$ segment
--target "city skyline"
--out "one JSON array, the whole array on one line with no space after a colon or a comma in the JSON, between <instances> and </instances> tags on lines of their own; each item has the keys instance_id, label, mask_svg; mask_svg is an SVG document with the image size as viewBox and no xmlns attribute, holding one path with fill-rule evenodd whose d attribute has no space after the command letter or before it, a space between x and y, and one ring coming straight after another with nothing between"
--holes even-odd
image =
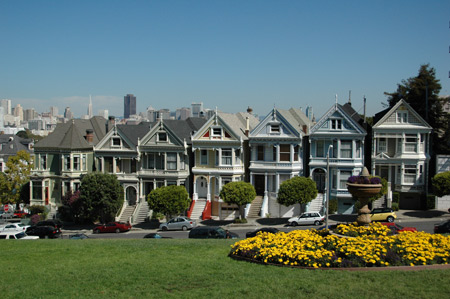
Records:
<instances>
[{"instance_id":1,"label":"city skyline","mask_svg":"<svg viewBox=\"0 0 450 299\"><path fill-rule=\"evenodd\" d=\"M449 15L450 3L442 1L383 1L372 3L326 1L318 3L306 3L302 1L255 1L237 2L197 1L193 3L181 1L162 2L152 1L94 1L61 2L39 1L1 1L0 9L4 14L0 28L2 43L9 46L0 48L0 56L9 58L3 61L0 76L0 99L11 99L13 108L19 103L25 109L35 108L40 114L53 105L62 111L70 106L76 118L85 114L92 94L92 111L109 110L109 115L123 116L123 95L134 94L137 99L137 113L145 112L147 107L175 110L202 101L205 107L231 113L246 110L249 105L257 115L266 115L274 106L282 109L311 106L318 118L335 102L336 93L340 104L347 102L350 90L354 109L362 113L363 97L367 97L367 115L370 116L383 109L382 103L387 103L383 92L393 92L401 81L417 75L420 65L428 63L436 69L436 77L441 80L441 95L450 95L450 55L448 51L450 43ZM130 17L123 23L123 15Z\"/></svg>"}]
</instances>

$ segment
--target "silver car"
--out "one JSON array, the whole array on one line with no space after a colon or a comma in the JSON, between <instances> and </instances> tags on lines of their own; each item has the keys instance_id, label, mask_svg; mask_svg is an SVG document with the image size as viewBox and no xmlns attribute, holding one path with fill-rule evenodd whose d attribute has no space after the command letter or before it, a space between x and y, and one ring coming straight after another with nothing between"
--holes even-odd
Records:
<instances>
[{"instance_id":1,"label":"silver car","mask_svg":"<svg viewBox=\"0 0 450 299\"><path fill-rule=\"evenodd\" d=\"M187 217L181 216L172 219L165 223L162 223L159 228L160 229L164 231L171 230L181 230L185 231L192 228L196 227L196 222Z\"/></svg>"},{"instance_id":2,"label":"silver car","mask_svg":"<svg viewBox=\"0 0 450 299\"><path fill-rule=\"evenodd\" d=\"M288 220L289 225L295 226L300 225L311 225L313 224L317 226L324 222L324 217L318 212L305 212L307 213L303 213L299 216L293 217Z\"/></svg>"}]
</instances>

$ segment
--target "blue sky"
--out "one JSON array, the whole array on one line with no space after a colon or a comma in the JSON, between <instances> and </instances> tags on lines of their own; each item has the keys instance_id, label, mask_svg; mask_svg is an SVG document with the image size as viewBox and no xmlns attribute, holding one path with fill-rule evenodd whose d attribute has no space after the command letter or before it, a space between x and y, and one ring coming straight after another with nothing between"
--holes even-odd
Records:
<instances>
[{"instance_id":1,"label":"blue sky","mask_svg":"<svg viewBox=\"0 0 450 299\"><path fill-rule=\"evenodd\" d=\"M49 111L51 105L59 106L60 113L69 105L77 117L85 113L92 94L94 112L109 108L110 115L123 116L123 96L129 93L136 95L138 112L145 111L149 105L157 109L166 108L189 107L192 102L203 102L205 107L230 112L245 111L248 105L259 115L266 115L275 106L283 109L312 106L318 119L335 101L335 93L340 104L346 103L351 89L353 107L362 112L362 101L364 94L367 99L367 114L372 115L381 110L387 98L382 93L395 91L398 82L416 75L421 64L429 63L435 69L443 87L441 94L450 94L450 27L450 1L176 1L28 1L0 0L0 98L10 98L15 106L18 102L25 108L34 108L39 112Z\"/></svg>"}]
</instances>

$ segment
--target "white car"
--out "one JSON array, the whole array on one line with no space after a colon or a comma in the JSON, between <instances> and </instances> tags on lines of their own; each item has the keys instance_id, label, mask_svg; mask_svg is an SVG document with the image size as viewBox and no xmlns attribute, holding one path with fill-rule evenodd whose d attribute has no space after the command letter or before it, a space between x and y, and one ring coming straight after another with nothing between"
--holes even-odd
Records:
<instances>
[{"instance_id":1,"label":"white car","mask_svg":"<svg viewBox=\"0 0 450 299\"><path fill-rule=\"evenodd\" d=\"M185 231L193 228L196 227L196 221L189 218L187 217L181 216L172 219L167 222L160 225L159 229L164 231L171 230L181 230Z\"/></svg>"},{"instance_id":2,"label":"white car","mask_svg":"<svg viewBox=\"0 0 450 299\"><path fill-rule=\"evenodd\" d=\"M3 239L13 239L30 240L35 240L40 238L37 236L29 236L24 232L3 232L1 233L0 234L0 240Z\"/></svg>"},{"instance_id":3,"label":"white car","mask_svg":"<svg viewBox=\"0 0 450 299\"><path fill-rule=\"evenodd\" d=\"M21 232L21 231L25 232L28 227L31 227L28 225L26 225L22 223L9 223L0 227L0 232Z\"/></svg>"},{"instance_id":4,"label":"white car","mask_svg":"<svg viewBox=\"0 0 450 299\"><path fill-rule=\"evenodd\" d=\"M302 225L314 225L318 226L324 222L324 217L318 212L305 212L298 216L293 217L288 220L288 224L293 226Z\"/></svg>"}]
</instances>

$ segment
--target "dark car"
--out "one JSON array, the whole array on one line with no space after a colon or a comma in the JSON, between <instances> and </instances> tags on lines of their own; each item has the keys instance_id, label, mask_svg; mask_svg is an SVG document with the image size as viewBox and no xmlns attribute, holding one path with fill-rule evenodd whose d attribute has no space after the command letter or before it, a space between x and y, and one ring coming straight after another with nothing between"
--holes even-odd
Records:
<instances>
[{"instance_id":1,"label":"dark car","mask_svg":"<svg viewBox=\"0 0 450 299\"><path fill-rule=\"evenodd\" d=\"M113 232L117 233L130 231L132 227L131 224L122 222L111 222L106 224L95 226L97 227L93 228L93 233L98 233L103 232L101 233Z\"/></svg>"},{"instance_id":2,"label":"dark car","mask_svg":"<svg viewBox=\"0 0 450 299\"><path fill-rule=\"evenodd\" d=\"M236 233L231 232L220 227L210 226L199 226L201 227L196 227L192 229L189 233L189 238L206 239L235 239L239 237Z\"/></svg>"},{"instance_id":3,"label":"dark car","mask_svg":"<svg viewBox=\"0 0 450 299\"><path fill-rule=\"evenodd\" d=\"M78 233L78 234L69 235L69 239L74 239L78 240L81 239L85 239L89 238L86 234L82 233Z\"/></svg>"},{"instance_id":4,"label":"dark car","mask_svg":"<svg viewBox=\"0 0 450 299\"><path fill-rule=\"evenodd\" d=\"M51 226L55 228L61 229L62 227L62 222L60 220L54 219L48 219L46 220L40 221L35 225L38 226Z\"/></svg>"},{"instance_id":5,"label":"dark car","mask_svg":"<svg viewBox=\"0 0 450 299\"><path fill-rule=\"evenodd\" d=\"M450 233L450 220L437 224L435 224L434 229L434 233Z\"/></svg>"},{"instance_id":6,"label":"dark car","mask_svg":"<svg viewBox=\"0 0 450 299\"><path fill-rule=\"evenodd\" d=\"M58 238L61 234L61 230L58 228L51 226L34 226L27 228L26 235L37 236L41 239L45 239L49 238L51 239Z\"/></svg>"},{"instance_id":7,"label":"dark car","mask_svg":"<svg viewBox=\"0 0 450 299\"><path fill-rule=\"evenodd\" d=\"M146 235L145 234L144 238L156 239L160 239L165 238L171 239L171 237L163 236L157 233L150 233Z\"/></svg>"},{"instance_id":8,"label":"dark car","mask_svg":"<svg viewBox=\"0 0 450 299\"><path fill-rule=\"evenodd\" d=\"M246 234L246 238L254 237L260 232L265 232L275 234L279 232L280 231L276 228L270 227L265 227L261 228L251 232L247 232Z\"/></svg>"}]
</instances>

